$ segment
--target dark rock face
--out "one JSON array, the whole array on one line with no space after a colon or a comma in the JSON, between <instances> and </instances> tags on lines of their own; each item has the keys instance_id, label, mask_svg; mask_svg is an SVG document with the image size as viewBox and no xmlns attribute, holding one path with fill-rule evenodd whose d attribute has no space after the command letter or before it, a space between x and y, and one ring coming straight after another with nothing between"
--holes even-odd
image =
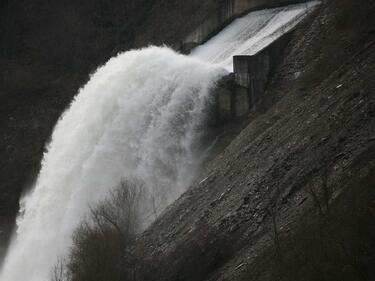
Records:
<instances>
[{"instance_id":1,"label":"dark rock face","mask_svg":"<svg viewBox=\"0 0 375 281\"><path fill-rule=\"evenodd\" d=\"M375 82L374 75L375 67L374 20L369 16L375 13L375 4L367 1L334 0L324 2L313 18L295 33L287 49L284 60L277 70L267 90L267 97L249 117L250 125L208 166L208 173L166 211L162 217L140 238L132 254L138 262L129 271L137 276L137 280L373 280L375 276L374 214L375 186Z\"/></svg>"}]
</instances>

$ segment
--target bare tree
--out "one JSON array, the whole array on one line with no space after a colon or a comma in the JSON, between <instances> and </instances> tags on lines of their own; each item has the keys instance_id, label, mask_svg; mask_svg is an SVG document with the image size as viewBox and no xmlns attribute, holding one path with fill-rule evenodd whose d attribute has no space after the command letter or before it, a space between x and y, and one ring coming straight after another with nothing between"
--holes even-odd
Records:
<instances>
[{"instance_id":1,"label":"bare tree","mask_svg":"<svg viewBox=\"0 0 375 281\"><path fill-rule=\"evenodd\" d=\"M110 228L116 231L121 237L124 242L130 242L138 231L140 223L139 220L139 203L144 193L144 187L142 183L131 181L123 181L118 188L112 191L108 199L103 201L93 208L91 208L91 219L93 224L102 231Z\"/></svg>"},{"instance_id":2,"label":"bare tree","mask_svg":"<svg viewBox=\"0 0 375 281\"><path fill-rule=\"evenodd\" d=\"M58 259L56 263L51 272L50 280L53 281L68 281L70 280L66 272L66 264L64 260L65 259L59 258Z\"/></svg>"},{"instance_id":3,"label":"bare tree","mask_svg":"<svg viewBox=\"0 0 375 281\"><path fill-rule=\"evenodd\" d=\"M73 235L73 245L65 262L60 259L56 264L51 275L51 281L96 281L109 280L113 281L122 280L121 261L126 250L134 241L136 234L139 230L139 202L143 195L144 186L138 182L126 180L121 183L118 187L111 192L107 199L100 202L95 207L91 207L89 215L76 230Z\"/></svg>"}]
</instances>

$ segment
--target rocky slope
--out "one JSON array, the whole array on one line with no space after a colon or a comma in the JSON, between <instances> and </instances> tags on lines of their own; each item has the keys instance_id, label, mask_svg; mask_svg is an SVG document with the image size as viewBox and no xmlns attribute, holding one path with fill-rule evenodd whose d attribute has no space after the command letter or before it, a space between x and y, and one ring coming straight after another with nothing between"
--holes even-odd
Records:
<instances>
[{"instance_id":1,"label":"rocky slope","mask_svg":"<svg viewBox=\"0 0 375 281\"><path fill-rule=\"evenodd\" d=\"M323 2L313 18L296 31L285 55L285 59L276 71L268 90L267 97L249 117L249 125L209 166L208 173L166 211L162 217L139 239L135 248L125 261L128 266L128 272L138 280L375 280L374 226L375 210L375 55L374 24L375 4L368 1L332 0Z\"/></svg>"}]
</instances>

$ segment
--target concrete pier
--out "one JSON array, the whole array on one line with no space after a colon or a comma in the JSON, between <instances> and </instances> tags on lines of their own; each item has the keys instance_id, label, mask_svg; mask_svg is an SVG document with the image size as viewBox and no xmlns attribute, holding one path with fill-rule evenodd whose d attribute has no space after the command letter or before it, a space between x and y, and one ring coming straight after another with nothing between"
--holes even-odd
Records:
<instances>
[{"instance_id":1,"label":"concrete pier","mask_svg":"<svg viewBox=\"0 0 375 281\"><path fill-rule=\"evenodd\" d=\"M283 36L266 47L257 54L250 56L233 56L234 68L234 72L223 80L216 91L217 99L217 106L218 118L222 121L228 121L245 115L251 110L254 105L265 93L266 86L274 68L275 68L282 58L283 52L291 37L291 33L288 33Z\"/></svg>"}]
</instances>

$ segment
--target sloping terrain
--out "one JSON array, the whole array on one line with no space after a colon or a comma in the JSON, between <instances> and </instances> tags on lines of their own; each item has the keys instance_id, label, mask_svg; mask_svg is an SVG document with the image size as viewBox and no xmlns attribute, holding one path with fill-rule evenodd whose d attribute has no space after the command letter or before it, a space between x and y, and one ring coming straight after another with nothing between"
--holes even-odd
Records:
<instances>
[{"instance_id":1,"label":"sloping terrain","mask_svg":"<svg viewBox=\"0 0 375 281\"><path fill-rule=\"evenodd\" d=\"M375 193L375 59L374 23L375 5L369 1L333 0L324 2L313 18L296 31L286 51L285 58L276 71L269 86L268 97L249 117L250 124L208 167L209 172L165 212L161 218L138 240L137 245L126 261L128 272L138 280L374 280L375 247L374 243Z\"/></svg>"}]
</instances>

